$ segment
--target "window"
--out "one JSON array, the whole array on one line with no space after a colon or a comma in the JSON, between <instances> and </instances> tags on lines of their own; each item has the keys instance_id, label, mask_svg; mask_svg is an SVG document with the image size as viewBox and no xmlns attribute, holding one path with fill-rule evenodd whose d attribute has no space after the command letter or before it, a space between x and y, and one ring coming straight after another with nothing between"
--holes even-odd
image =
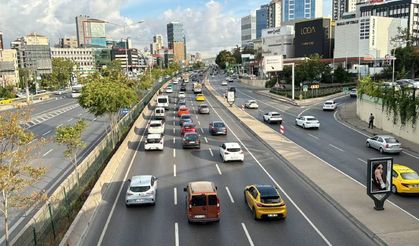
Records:
<instances>
[{"instance_id":1,"label":"window","mask_svg":"<svg viewBox=\"0 0 419 246\"><path fill-rule=\"evenodd\" d=\"M392 177L397 178L398 176L397 171L396 173L393 169L392 173Z\"/></svg>"},{"instance_id":2,"label":"window","mask_svg":"<svg viewBox=\"0 0 419 246\"><path fill-rule=\"evenodd\" d=\"M193 197L192 195L191 204L193 206L206 206L206 195L194 195Z\"/></svg>"},{"instance_id":3,"label":"window","mask_svg":"<svg viewBox=\"0 0 419 246\"><path fill-rule=\"evenodd\" d=\"M218 201L216 200L218 200L216 195L209 195L208 198L208 205L217 205Z\"/></svg>"},{"instance_id":4,"label":"window","mask_svg":"<svg viewBox=\"0 0 419 246\"><path fill-rule=\"evenodd\" d=\"M149 190L150 188L150 186L139 186L135 187L130 187L130 191L135 192L145 192Z\"/></svg>"}]
</instances>

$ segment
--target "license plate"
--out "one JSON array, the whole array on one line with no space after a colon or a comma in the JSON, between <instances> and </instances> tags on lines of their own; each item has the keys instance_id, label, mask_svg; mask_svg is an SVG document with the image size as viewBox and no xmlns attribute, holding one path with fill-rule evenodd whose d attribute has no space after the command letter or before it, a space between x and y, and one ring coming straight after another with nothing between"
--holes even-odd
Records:
<instances>
[{"instance_id":1,"label":"license plate","mask_svg":"<svg viewBox=\"0 0 419 246\"><path fill-rule=\"evenodd\" d=\"M144 200L140 199L136 199L136 202L142 202Z\"/></svg>"},{"instance_id":2,"label":"license plate","mask_svg":"<svg viewBox=\"0 0 419 246\"><path fill-rule=\"evenodd\" d=\"M205 218L205 215L195 215L195 218L199 219L204 218Z\"/></svg>"},{"instance_id":3,"label":"license plate","mask_svg":"<svg viewBox=\"0 0 419 246\"><path fill-rule=\"evenodd\" d=\"M268 214L268 217L277 217L279 215L277 214Z\"/></svg>"},{"instance_id":4,"label":"license plate","mask_svg":"<svg viewBox=\"0 0 419 246\"><path fill-rule=\"evenodd\" d=\"M189 142L192 144L193 144L196 142L194 141Z\"/></svg>"}]
</instances>

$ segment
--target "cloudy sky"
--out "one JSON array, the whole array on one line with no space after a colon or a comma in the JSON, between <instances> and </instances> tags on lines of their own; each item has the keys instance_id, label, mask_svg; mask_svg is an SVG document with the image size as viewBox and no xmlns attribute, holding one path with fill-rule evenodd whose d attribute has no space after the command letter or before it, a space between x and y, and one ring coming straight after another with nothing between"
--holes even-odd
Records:
<instances>
[{"instance_id":1,"label":"cloudy sky","mask_svg":"<svg viewBox=\"0 0 419 246\"><path fill-rule=\"evenodd\" d=\"M129 26L126 31L127 35L133 39L133 46L140 48L148 47L153 35L159 33L164 35L166 44L166 23L173 21L178 21L184 23L188 52L200 52L206 56L212 56L222 49L234 47L236 44L240 44L240 17L245 16L263 4L270 2L270 0L0 0L0 29L3 33L6 47L8 47L11 40L25 35L31 32L36 32L48 36L52 45L58 42L58 37L69 36L76 36L75 16L84 15L119 24L127 23ZM117 40L124 36L123 28L109 24L106 27L107 37ZM330 15L330 0L324 0L324 15ZM140 20L144 20L143 24L134 24Z\"/></svg>"}]
</instances>

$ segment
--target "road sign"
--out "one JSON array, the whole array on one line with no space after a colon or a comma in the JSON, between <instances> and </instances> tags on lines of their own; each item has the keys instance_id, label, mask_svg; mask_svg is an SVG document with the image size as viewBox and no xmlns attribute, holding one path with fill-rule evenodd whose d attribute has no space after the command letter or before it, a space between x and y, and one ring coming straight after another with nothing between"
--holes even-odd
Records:
<instances>
[{"instance_id":1,"label":"road sign","mask_svg":"<svg viewBox=\"0 0 419 246\"><path fill-rule=\"evenodd\" d=\"M274 86L275 88L279 88L280 86L280 85L277 81Z\"/></svg>"},{"instance_id":2,"label":"road sign","mask_svg":"<svg viewBox=\"0 0 419 246\"><path fill-rule=\"evenodd\" d=\"M309 87L312 89L319 89L320 88L320 84L313 84Z\"/></svg>"},{"instance_id":3,"label":"road sign","mask_svg":"<svg viewBox=\"0 0 419 246\"><path fill-rule=\"evenodd\" d=\"M280 128L280 132L283 136L285 132L285 129L283 125L281 123Z\"/></svg>"},{"instance_id":4,"label":"road sign","mask_svg":"<svg viewBox=\"0 0 419 246\"><path fill-rule=\"evenodd\" d=\"M303 85L303 92L307 92L308 90L308 85Z\"/></svg>"}]
</instances>

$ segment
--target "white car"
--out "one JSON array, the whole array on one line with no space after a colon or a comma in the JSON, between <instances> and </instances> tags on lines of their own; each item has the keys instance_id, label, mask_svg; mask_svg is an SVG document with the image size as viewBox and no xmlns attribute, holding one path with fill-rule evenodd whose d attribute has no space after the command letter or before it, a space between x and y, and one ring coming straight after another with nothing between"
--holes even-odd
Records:
<instances>
[{"instance_id":1,"label":"white car","mask_svg":"<svg viewBox=\"0 0 419 246\"><path fill-rule=\"evenodd\" d=\"M228 84L228 82L224 80L223 80L221 84L223 86L227 86Z\"/></svg>"},{"instance_id":2,"label":"white car","mask_svg":"<svg viewBox=\"0 0 419 246\"><path fill-rule=\"evenodd\" d=\"M228 142L230 143L225 143L221 145L219 149L221 157L222 157L223 161L223 162L232 161L239 161L243 162L244 160L244 154L239 144L234 142Z\"/></svg>"},{"instance_id":3,"label":"white car","mask_svg":"<svg viewBox=\"0 0 419 246\"><path fill-rule=\"evenodd\" d=\"M319 128L320 126L320 122L313 116L301 116L296 119L295 124L304 128Z\"/></svg>"},{"instance_id":4,"label":"white car","mask_svg":"<svg viewBox=\"0 0 419 246\"><path fill-rule=\"evenodd\" d=\"M323 105L322 109L324 110L322 111L330 110L334 111L337 107L337 103L333 100L327 100Z\"/></svg>"},{"instance_id":5,"label":"white car","mask_svg":"<svg viewBox=\"0 0 419 246\"><path fill-rule=\"evenodd\" d=\"M178 79L174 79L173 82L173 84L178 84Z\"/></svg>"},{"instance_id":6,"label":"white car","mask_svg":"<svg viewBox=\"0 0 419 246\"><path fill-rule=\"evenodd\" d=\"M181 99L187 98L186 97L185 92L184 91L180 91L178 94L178 98Z\"/></svg>"},{"instance_id":7,"label":"white car","mask_svg":"<svg viewBox=\"0 0 419 246\"><path fill-rule=\"evenodd\" d=\"M172 93L173 92L173 88L171 87L167 87L165 91L167 92L165 93Z\"/></svg>"},{"instance_id":8,"label":"white car","mask_svg":"<svg viewBox=\"0 0 419 246\"><path fill-rule=\"evenodd\" d=\"M148 134L144 145L145 150L163 150L164 146L164 136L161 134Z\"/></svg>"},{"instance_id":9,"label":"white car","mask_svg":"<svg viewBox=\"0 0 419 246\"><path fill-rule=\"evenodd\" d=\"M269 123L277 123L282 124L282 117L280 113L276 112L268 112L263 115L263 121Z\"/></svg>"},{"instance_id":10,"label":"white car","mask_svg":"<svg viewBox=\"0 0 419 246\"><path fill-rule=\"evenodd\" d=\"M163 120L151 120L148 129L148 134L163 134L164 132L164 127L165 127L163 122L161 121Z\"/></svg>"},{"instance_id":11,"label":"white car","mask_svg":"<svg viewBox=\"0 0 419 246\"><path fill-rule=\"evenodd\" d=\"M156 200L157 186L157 178L151 175L140 175L134 176L128 180L129 183L125 199L125 203L127 207L131 205L140 204L150 204L155 205Z\"/></svg>"},{"instance_id":12,"label":"white car","mask_svg":"<svg viewBox=\"0 0 419 246\"><path fill-rule=\"evenodd\" d=\"M256 101L257 100L249 100L245 103L245 107L251 109L258 109L258 105Z\"/></svg>"}]
</instances>

